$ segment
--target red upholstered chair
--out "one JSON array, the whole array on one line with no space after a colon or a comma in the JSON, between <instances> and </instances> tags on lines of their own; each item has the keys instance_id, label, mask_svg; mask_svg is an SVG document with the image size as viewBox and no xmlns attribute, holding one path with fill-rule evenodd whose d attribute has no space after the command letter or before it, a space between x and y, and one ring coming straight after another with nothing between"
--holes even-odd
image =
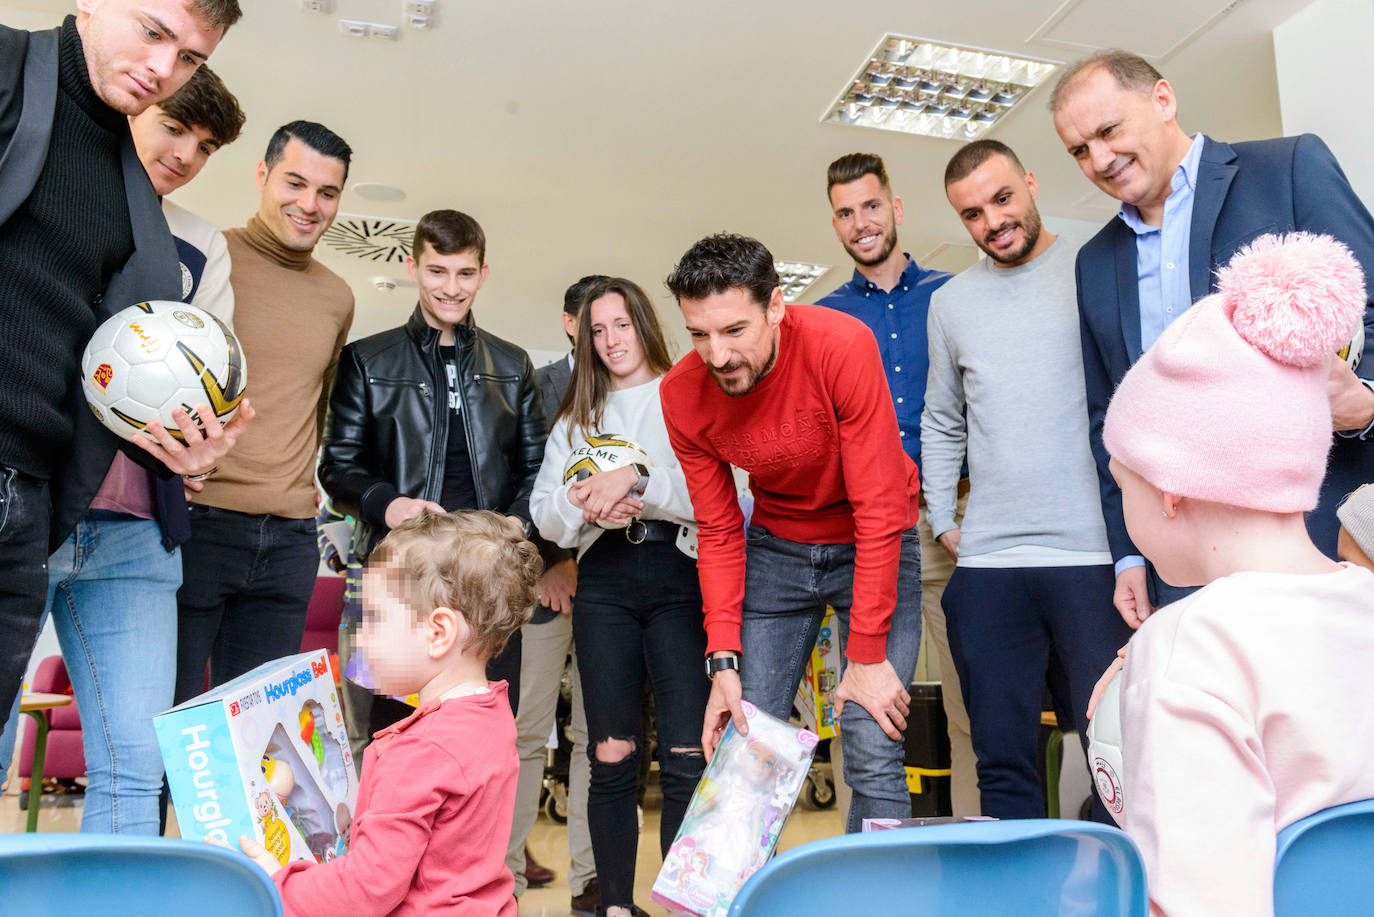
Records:
<instances>
[{"instance_id":1,"label":"red upholstered chair","mask_svg":"<svg viewBox=\"0 0 1374 917\"><path fill-rule=\"evenodd\" d=\"M84 776L86 771L78 706L74 702L67 706L42 712L49 719L50 729L47 738L43 777L48 778L75 778ZM59 694L70 693L70 682L62 657L54 654L41 661L30 686L31 692ZM31 778L35 736L33 725L30 721L24 731L19 773L21 778Z\"/></svg>"}]
</instances>

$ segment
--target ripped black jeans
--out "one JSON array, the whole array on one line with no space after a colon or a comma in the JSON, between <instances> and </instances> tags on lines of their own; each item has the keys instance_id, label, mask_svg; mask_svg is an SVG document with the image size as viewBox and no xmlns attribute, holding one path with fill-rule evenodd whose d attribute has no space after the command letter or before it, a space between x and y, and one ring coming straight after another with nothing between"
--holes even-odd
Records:
<instances>
[{"instance_id":1,"label":"ripped black jeans","mask_svg":"<svg viewBox=\"0 0 1374 917\"><path fill-rule=\"evenodd\" d=\"M631 905L638 843L636 800L639 755L645 747L642 725L643 684L647 674L654 697L663 806L660 829L660 852L665 852L677 834L688 802L704 769L700 738L709 686L703 664L706 643L700 590L694 561L667 541L630 544L622 531L606 531L580 559L573 615L574 636L586 710L591 776L588 801L588 822L603 907ZM607 739L629 740L633 750L622 758L624 751L598 748Z\"/></svg>"}]
</instances>

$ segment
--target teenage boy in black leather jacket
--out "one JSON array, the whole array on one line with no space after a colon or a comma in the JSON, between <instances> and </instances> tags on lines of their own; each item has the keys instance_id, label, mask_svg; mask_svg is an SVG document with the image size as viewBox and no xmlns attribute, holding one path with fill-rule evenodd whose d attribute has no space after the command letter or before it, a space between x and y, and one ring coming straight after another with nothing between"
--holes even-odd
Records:
<instances>
[{"instance_id":1,"label":"teenage boy in black leather jacket","mask_svg":"<svg viewBox=\"0 0 1374 917\"><path fill-rule=\"evenodd\" d=\"M523 349L478 328L470 311L487 274L484 231L473 218L451 209L428 212L418 223L407 268L420 289L417 307L406 325L359 340L343 348L330 398L318 478L338 509L355 516L354 551L363 560L390 528L422 511L490 510L511 515L533 533L527 501L542 459L547 430L541 396L532 363ZM409 707L344 682L350 729L358 754L374 732L412 713ZM518 632L501 655L489 662L488 677L509 681L512 707L519 695L520 645Z\"/></svg>"}]
</instances>

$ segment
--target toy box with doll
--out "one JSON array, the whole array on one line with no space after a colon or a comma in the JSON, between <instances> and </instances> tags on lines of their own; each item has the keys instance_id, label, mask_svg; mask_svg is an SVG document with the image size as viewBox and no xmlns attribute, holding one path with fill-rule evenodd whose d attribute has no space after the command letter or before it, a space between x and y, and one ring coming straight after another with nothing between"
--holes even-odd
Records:
<instances>
[{"instance_id":1,"label":"toy box with doll","mask_svg":"<svg viewBox=\"0 0 1374 917\"><path fill-rule=\"evenodd\" d=\"M236 848L241 834L256 838L283 864L299 858L325 862L345 851L357 792L357 780L328 655L322 650L273 661L154 718L155 725L182 837L193 841L209 837Z\"/></svg>"},{"instance_id":2,"label":"toy box with doll","mask_svg":"<svg viewBox=\"0 0 1374 917\"><path fill-rule=\"evenodd\" d=\"M652 890L653 899L674 914L716 917L726 914L740 887L771 855L808 772L818 739L813 732L774 718L744 700L743 707L749 730L744 736L730 722L691 799L679 831L668 852Z\"/></svg>"},{"instance_id":3,"label":"toy box with doll","mask_svg":"<svg viewBox=\"0 0 1374 917\"><path fill-rule=\"evenodd\" d=\"M833 608L827 608L819 629L816 643L812 650L794 702L804 723L823 740L838 736L839 724L835 717L834 693L840 680L839 623Z\"/></svg>"}]
</instances>

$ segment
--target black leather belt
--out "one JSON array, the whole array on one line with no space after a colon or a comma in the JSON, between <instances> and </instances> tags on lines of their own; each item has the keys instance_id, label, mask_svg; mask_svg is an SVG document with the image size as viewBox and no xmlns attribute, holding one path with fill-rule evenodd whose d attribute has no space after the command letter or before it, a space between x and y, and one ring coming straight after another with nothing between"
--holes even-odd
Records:
<instances>
[{"instance_id":1,"label":"black leather belt","mask_svg":"<svg viewBox=\"0 0 1374 917\"><path fill-rule=\"evenodd\" d=\"M635 519L624 530L626 539L633 544L641 544L646 542L675 541L682 528L679 524L661 520L643 520Z\"/></svg>"}]
</instances>

